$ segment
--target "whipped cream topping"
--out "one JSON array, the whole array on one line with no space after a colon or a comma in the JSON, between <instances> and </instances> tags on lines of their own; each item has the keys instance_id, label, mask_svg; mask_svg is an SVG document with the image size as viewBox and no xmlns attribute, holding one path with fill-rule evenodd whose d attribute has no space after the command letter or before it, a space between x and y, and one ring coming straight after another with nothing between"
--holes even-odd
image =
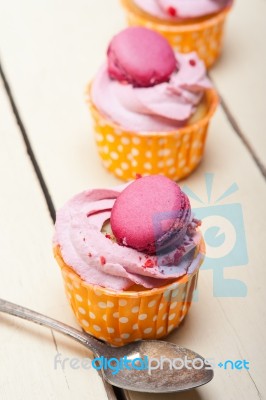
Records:
<instances>
[{"instance_id":1,"label":"whipped cream topping","mask_svg":"<svg viewBox=\"0 0 266 400\"><path fill-rule=\"evenodd\" d=\"M191 222L188 226L181 246L165 254L156 256L149 256L132 248L121 246L114 241L106 234L102 233L102 228L105 222L109 220L114 202L124 187L116 190L98 189L82 192L70 200L62 209L57 212L56 229L54 240L54 245L59 246L64 262L72 268L82 279L88 283L101 286L115 290L125 290L130 288L134 283L150 289L167 284L168 280L180 277L184 275L193 273L199 266L203 255L197 250L202 236L197 231L198 221L191 218Z\"/></svg>"},{"instance_id":2,"label":"whipped cream topping","mask_svg":"<svg viewBox=\"0 0 266 400\"><path fill-rule=\"evenodd\" d=\"M231 5L233 0L133 0L134 2L140 9L153 16L165 20L176 21L184 19L197 18L207 16L218 12Z\"/></svg>"},{"instance_id":3,"label":"whipped cream topping","mask_svg":"<svg viewBox=\"0 0 266 400\"><path fill-rule=\"evenodd\" d=\"M106 64L100 69L93 82L91 95L92 101L99 110L114 122L118 124L125 129L133 131L166 131L173 130L180 127L185 126L190 117L194 114L204 94L205 90L213 87L206 75L206 69L204 63L200 60L195 52L187 54L176 54L177 64L177 69L170 77L169 82L162 83L151 87L139 88L127 83L122 83L111 79L108 74L108 68Z\"/></svg>"}]
</instances>

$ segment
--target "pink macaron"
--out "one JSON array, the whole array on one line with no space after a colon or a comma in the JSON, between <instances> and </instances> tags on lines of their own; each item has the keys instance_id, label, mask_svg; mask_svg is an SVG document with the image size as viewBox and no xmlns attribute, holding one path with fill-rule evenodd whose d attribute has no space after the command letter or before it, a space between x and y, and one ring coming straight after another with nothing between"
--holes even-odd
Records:
<instances>
[{"instance_id":1,"label":"pink macaron","mask_svg":"<svg viewBox=\"0 0 266 400\"><path fill-rule=\"evenodd\" d=\"M181 244L187 231L188 226L191 221L191 209L189 201L187 197L175 182L161 175L153 175L137 179L125 188L118 197L113 207L111 214L111 227L118 243L149 254L157 254L176 246L177 248Z\"/></svg>"},{"instance_id":2,"label":"pink macaron","mask_svg":"<svg viewBox=\"0 0 266 400\"><path fill-rule=\"evenodd\" d=\"M166 39L154 31L141 27L130 27L117 34L112 40L108 49L108 71L111 78L122 82L129 83L138 87L150 87L163 82L167 82L174 71L177 67L177 63L175 55L172 49Z\"/></svg>"}]
</instances>

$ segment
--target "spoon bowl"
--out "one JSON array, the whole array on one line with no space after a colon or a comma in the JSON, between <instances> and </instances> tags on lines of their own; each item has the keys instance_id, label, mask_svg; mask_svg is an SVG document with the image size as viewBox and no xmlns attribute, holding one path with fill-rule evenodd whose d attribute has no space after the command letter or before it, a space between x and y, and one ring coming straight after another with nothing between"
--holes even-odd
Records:
<instances>
[{"instance_id":1,"label":"spoon bowl","mask_svg":"<svg viewBox=\"0 0 266 400\"><path fill-rule=\"evenodd\" d=\"M113 347L98 340L86 333L78 330L58 321L36 312L4 300L0 299L0 312L4 312L50 328L62 333L72 338L93 352L96 357L95 362L96 368L101 371L104 379L112 385L120 388L134 391L154 393L165 393L178 392L196 388L205 384L212 380L214 374L212 369L205 359L194 351L179 346L173 343L155 340L137 341L121 347Z\"/></svg>"},{"instance_id":2,"label":"spoon bowl","mask_svg":"<svg viewBox=\"0 0 266 400\"><path fill-rule=\"evenodd\" d=\"M157 393L167 393L184 391L201 386L211 381L214 375L210 365L200 355L193 351L175 344L167 342L155 340L149 340L135 342L119 348L108 348L107 359L114 357L120 361L120 367L117 361L113 361L113 367L107 369L102 371L106 379L110 384L124 389L142 392Z\"/></svg>"}]
</instances>

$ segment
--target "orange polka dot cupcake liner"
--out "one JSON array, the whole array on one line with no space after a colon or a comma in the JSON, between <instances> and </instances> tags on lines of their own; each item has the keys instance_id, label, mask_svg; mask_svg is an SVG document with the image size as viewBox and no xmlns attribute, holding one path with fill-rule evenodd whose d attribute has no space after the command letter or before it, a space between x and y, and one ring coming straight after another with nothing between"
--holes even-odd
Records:
<instances>
[{"instance_id":1,"label":"orange polka dot cupcake liner","mask_svg":"<svg viewBox=\"0 0 266 400\"><path fill-rule=\"evenodd\" d=\"M165 24L152 18L150 19L142 12L137 12L135 8L132 5L132 0L121 0L122 4L127 16L128 26L142 26L156 31L165 37L173 48L178 52L185 53L196 51L201 59L205 62L207 68L212 67L221 54L223 42L225 21L228 14L231 9L231 6L212 16L194 22L174 25L172 24Z\"/></svg>"},{"instance_id":2,"label":"orange polka dot cupcake liner","mask_svg":"<svg viewBox=\"0 0 266 400\"><path fill-rule=\"evenodd\" d=\"M182 321L187 314L193 300L193 294L197 286L198 275L200 266L202 262L198 265L194 273L190 275L186 275L166 286L154 289L141 291L114 291L102 287L89 284L82 280L64 261L61 255L59 245L54 250L55 257L61 269L67 297L78 322L85 331L97 338L116 346L121 346L134 341L145 339L158 339L164 337L174 330ZM205 253L205 246L203 240L198 251Z\"/></svg>"},{"instance_id":3,"label":"orange polka dot cupcake liner","mask_svg":"<svg viewBox=\"0 0 266 400\"><path fill-rule=\"evenodd\" d=\"M204 153L206 139L210 120L214 113L219 102L218 96L215 90L211 89L206 92L207 113L202 119L188 126L169 132L136 132L123 129L103 115L92 102L89 97L90 87L88 90L88 100L94 125L94 133L99 155L105 168L122 180L129 181L135 179L137 175L145 176L155 174L161 174L175 181L181 180L195 170L201 161Z\"/></svg>"}]
</instances>

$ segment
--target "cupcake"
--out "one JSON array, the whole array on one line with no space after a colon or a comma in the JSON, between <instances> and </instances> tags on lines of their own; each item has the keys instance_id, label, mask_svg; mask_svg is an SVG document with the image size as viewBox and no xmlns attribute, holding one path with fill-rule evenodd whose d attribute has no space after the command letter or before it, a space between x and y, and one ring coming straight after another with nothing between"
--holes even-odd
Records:
<instances>
[{"instance_id":1,"label":"cupcake","mask_svg":"<svg viewBox=\"0 0 266 400\"><path fill-rule=\"evenodd\" d=\"M154 29L165 37L176 51L187 53L195 50L205 62L207 67L211 67L220 56L222 45L225 20L232 6L233 0L136 0L121 0L123 6L126 12L129 26L141 26Z\"/></svg>"},{"instance_id":2,"label":"cupcake","mask_svg":"<svg viewBox=\"0 0 266 400\"><path fill-rule=\"evenodd\" d=\"M91 111L94 122L96 138L99 154L106 168L120 178L127 181L135 179L138 174L143 175L162 174L174 180L178 180L188 175L197 167L203 156L204 146L209 122L216 108L218 101L218 97L206 75L206 70L204 64L195 53L183 54L175 53L165 39L157 33L145 28L135 27L126 29L114 37L109 46L107 62L101 67L88 89L89 101Z\"/></svg>"},{"instance_id":3,"label":"cupcake","mask_svg":"<svg viewBox=\"0 0 266 400\"><path fill-rule=\"evenodd\" d=\"M68 298L78 322L86 332L102 340L118 346L141 339L157 339L165 336L179 325L189 310L197 281L199 269L204 259L204 243L199 230L200 222L192 215L189 200L176 183L166 177L156 175L141 178L121 187L111 189L95 189L82 192L70 200L57 213L54 242L54 253L61 270Z\"/></svg>"}]
</instances>

